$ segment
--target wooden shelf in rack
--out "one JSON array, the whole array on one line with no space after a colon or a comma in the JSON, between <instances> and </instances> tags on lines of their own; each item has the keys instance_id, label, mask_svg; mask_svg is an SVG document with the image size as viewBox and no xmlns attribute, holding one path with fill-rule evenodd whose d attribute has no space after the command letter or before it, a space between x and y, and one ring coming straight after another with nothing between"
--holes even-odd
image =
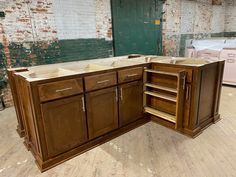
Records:
<instances>
[{"instance_id":1,"label":"wooden shelf in rack","mask_svg":"<svg viewBox=\"0 0 236 177\"><path fill-rule=\"evenodd\" d=\"M149 95L160 98L170 101L175 102L177 101L175 96L166 95L158 93L147 91L143 92L147 95Z\"/></svg>"},{"instance_id":2,"label":"wooden shelf in rack","mask_svg":"<svg viewBox=\"0 0 236 177\"><path fill-rule=\"evenodd\" d=\"M169 91L167 92L177 93L177 89L167 87L163 86L161 86L149 83L145 83L145 86L148 87L155 88L160 90Z\"/></svg>"},{"instance_id":3,"label":"wooden shelf in rack","mask_svg":"<svg viewBox=\"0 0 236 177\"><path fill-rule=\"evenodd\" d=\"M149 107L146 107L144 108L145 112L149 113L153 115L161 118L173 123L176 123L176 116L163 112Z\"/></svg>"},{"instance_id":4,"label":"wooden shelf in rack","mask_svg":"<svg viewBox=\"0 0 236 177\"><path fill-rule=\"evenodd\" d=\"M178 77L179 75L179 73L167 72L154 70L150 69L145 69L147 70L143 70L146 72L159 74L166 75L174 76Z\"/></svg>"}]
</instances>

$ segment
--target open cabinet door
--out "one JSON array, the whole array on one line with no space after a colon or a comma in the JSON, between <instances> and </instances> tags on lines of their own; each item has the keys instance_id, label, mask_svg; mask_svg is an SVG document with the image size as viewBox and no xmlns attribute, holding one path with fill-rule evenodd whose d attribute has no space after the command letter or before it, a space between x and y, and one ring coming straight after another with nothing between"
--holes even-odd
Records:
<instances>
[{"instance_id":1,"label":"open cabinet door","mask_svg":"<svg viewBox=\"0 0 236 177\"><path fill-rule=\"evenodd\" d=\"M184 99L185 95L186 81L186 72L184 71L180 71L182 72L179 72L177 87L177 92L178 90L177 97L176 114L176 127L174 127L178 130L181 130L183 127L184 109Z\"/></svg>"},{"instance_id":2,"label":"open cabinet door","mask_svg":"<svg viewBox=\"0 0 236 177\"><path fill-rule=\"evenodd\" d=\"M144 101L146 102L144 106L144 111L154 116L155 116L154 120L158 122L174 129L180 130L180 132L183 127L184 107L184 102L186 82L186 70L171 70L165 67L159 66L161 64L153 64L151 69L145 69L145 75L146 77L144 87Z\"/></svg>"}]
</instances>

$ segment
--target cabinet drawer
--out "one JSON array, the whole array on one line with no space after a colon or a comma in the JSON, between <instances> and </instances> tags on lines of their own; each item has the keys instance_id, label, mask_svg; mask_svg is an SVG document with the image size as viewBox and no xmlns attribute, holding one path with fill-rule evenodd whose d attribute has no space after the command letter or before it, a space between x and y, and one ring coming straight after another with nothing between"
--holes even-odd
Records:
<instances>
[{"instance_id":1,"label":"cabinet drawer","mask_svg":"<svg viewBox=\"0 0 236 177\"><path fill-rule=\"evenodd\" d=\"M103 88L115 85L117 84L116 72L112 72L110 73L100 74L98 75L88 76L84 78L85 80L85 87L86 91L89 91Z\"/></svg>"},{"instance_id":2,"label":"cabinet drawer","mask_svg":"<svg viewBox=\"0 0 236 177\"><path fill-rule=\"evenodd\" d=\"M143 69L142 67L138 67L136 68L132 68L118 71L118 82L121 83L132 81L137 80L142 78L143 73Z\"/></svg>"},{"instance_id":3,"label":"cabinet drawer","mask_svg":"<svg viewBox=\"0 0 236 177\"><path fill-rule=\"evenodd\" d=\"M60 98L73 95L78 94L83 92L83 83L81 78L77 79L73 79L61 81L49 83L39 85L38 87L40 100L42 102Z\"/></svg>"}]
</instances>

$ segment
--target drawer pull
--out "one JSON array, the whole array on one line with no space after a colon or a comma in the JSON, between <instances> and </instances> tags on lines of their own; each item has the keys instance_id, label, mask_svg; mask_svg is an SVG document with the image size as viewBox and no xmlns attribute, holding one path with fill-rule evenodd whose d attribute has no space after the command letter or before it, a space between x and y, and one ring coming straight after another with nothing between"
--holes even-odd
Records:
<instances>
[{"instance_id":1,"label":"drawer pull","mask_svg":"<svg viewBox=\"0 0 236 177\"><path fill-rule=\"evenodd\" d=\"M118 88L116 88L116 102L118 102Z\"/></svg>"},{"instance_id":2,"label":"drawer pull","mask_svg":"<svg viewBox=\"0 0 236 177\"><path fill-rule=\"evenodd\" d=\"M227 63L235 63L235 60L233 59L227 59Z\"/></svg>"},{"instance_id":3,"label":"drawer pull","mask_svg":"<svg viewBox=\"0 0 236 177\"><path fill-rule=\"evenodd\" d=\"M72 87L69 87L67 88L56 90L56 92L61 92L69 90L72 90Z\"/></svg>"},{"instance_id":4,"label":"drawer pull","mask_svg":"<svg viewBox=\"0 0 236 177\"><path fill-rule=\"evenodd\" d=\"M186 89L186 100L190 99L189 98L189 88L187 84Z\"/></svg>"},{"instance_id":5,"label":"drawer pull","mask_svg":"<svg viewBox=\"0 0 236 177\"><path fill-rule=\"evenodd\" d=\"M130 77L138 76L137 72L136 74L131 74L127 76Z\"/></svg>"},{"instance_id":6,"label":"drawer pull","mask_svg":"<svg viewBox=\"0 0 236 177\"><path fill-rule=\"evenodd\" d=\"M183 91L185 89L186 83L186 76L184 74L183 79Z\"/></svg>"},{"instance_id":7,"label":"drawer pull","mask_svg":"<svg viewBox=\"0 0 236 177\"><path fill-rule=\"evenodd\" d=\"M236 55L236 54L228 54L228 57L235 57Z\"/></svg>"},{"instance_id":8,"label":"drawer pull","mask_svg":"<svg viewBox=\"0 0 236 177\"><path fill-rule=\"evenodd\" d=\"M111 80L105 80L101 81L98 81L97 84L101 84L109 82Z\"/></svg>"},{"instance_id":9,"label":"drawer pull","mask_svg":"<svg viewBox=\"0 0 236 177\"><path fill-rule=\"evenodd\" d=\"M123 99L123 90L124 89L120 88L120 96L121 102Z\"/></svg>"},{"instance_id":10,"label":"drawer pull","mask_svg":"<svg viewBox=\"0 0 236 177\"><path fill-rule=\"evenodd\" d=\"M85 102L84 97L81 98L82 102L82 109L85 113Z\"/></svg>"}]
</instances>

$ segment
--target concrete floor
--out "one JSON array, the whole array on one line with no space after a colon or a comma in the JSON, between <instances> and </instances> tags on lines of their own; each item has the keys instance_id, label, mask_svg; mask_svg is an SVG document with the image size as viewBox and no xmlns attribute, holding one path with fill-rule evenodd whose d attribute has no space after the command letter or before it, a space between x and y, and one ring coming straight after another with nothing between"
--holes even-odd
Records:
<instances>
[{"instance_id":1,"label":"concrete floor","mask_svg":"<svg viewBox=\"0 0 236 177\"><path fill-rule=\"evenodd\" d=\"M30 152L27 151L15 130L16 126L16 117L14 108L9 108L0 112L0 177L6 176L7 177L28 177L61 177L65 176L72 177L109 177L113 176L139 177L230 177L236 177L236 88L228 87L223 87L220 111L222 115L222 120L211 126L195 139L192 139L154 123L149 123L109 142L72 159L42 174L39 171Z\"/></svg>"}]
</instances>

